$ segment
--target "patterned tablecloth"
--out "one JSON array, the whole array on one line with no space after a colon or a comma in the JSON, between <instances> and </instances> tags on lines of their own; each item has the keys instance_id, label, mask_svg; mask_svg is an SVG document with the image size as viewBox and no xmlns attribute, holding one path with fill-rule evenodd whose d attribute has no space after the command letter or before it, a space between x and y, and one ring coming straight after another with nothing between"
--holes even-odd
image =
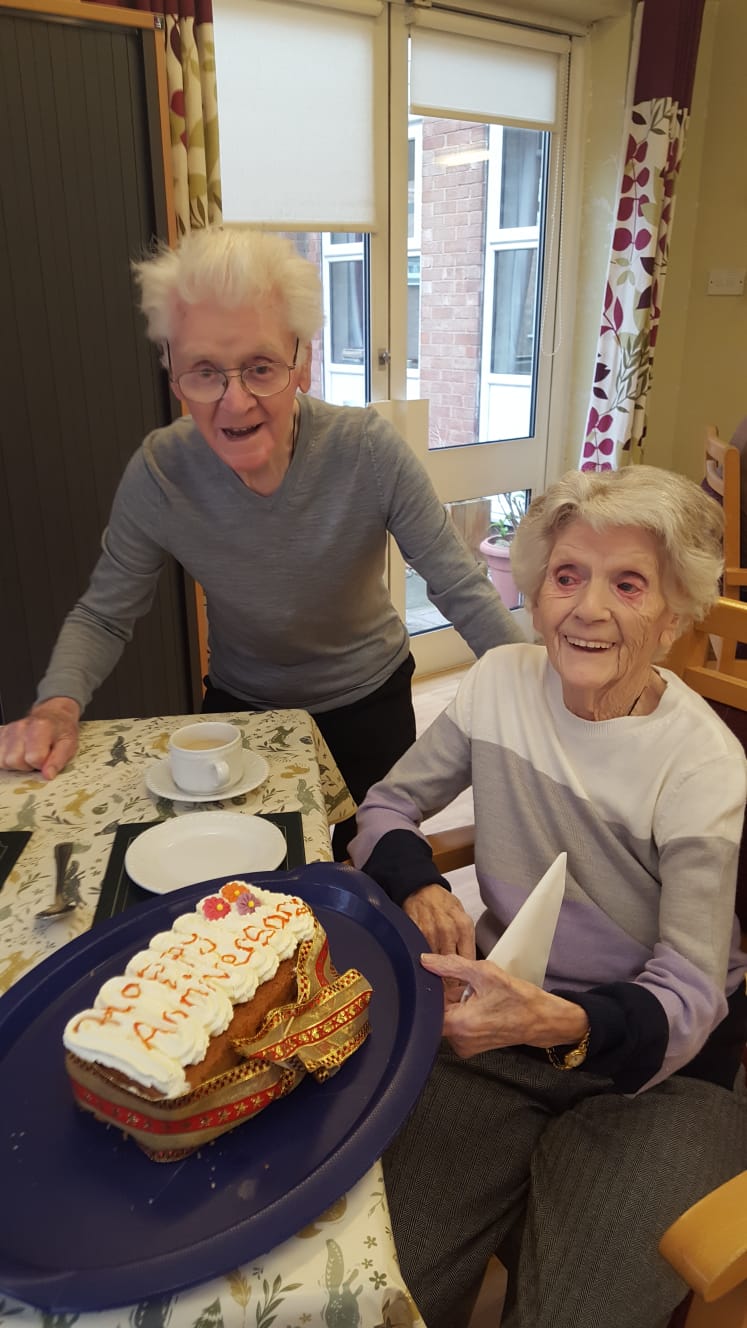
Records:
<instances>
[{"instance_id":1,"label":"patterned tablecloth","mask_svg":"<svg viewBox=\"0 0 747 1328\"><path fill-rule=\"evenodd\" d=\"M147 789L143 777L149 764L166 756L169 733L195 716L83 722L79 751L67 769L49 784L38 776L0 772L0 832L31 832L0 891L0 992L49 955L91 926L117 826L163 819L209 805L156 798ZM376 1163L366 1175L312 1224L257 1261L194 1288L117 1310L52 1315L22 1304L0 1293L0 1324L46 1328L212 1328L296 1328L314 1324L336 1328L424 1328L404 1285L395 1255L380 1163ZM314 720L305 711L285 710L251 715L223 715L242 729L245 744L268 760L269 776L261 786L245 795L208 804L250 814L299 810L302 814L306 862L331 860L330 824L353 814L354 805ZM67 890L80 901L75 911L49 921L35 921L35 913L51 901L53 890L53 845L63 838L74 842Z\"/></svg>"}]
</instances>

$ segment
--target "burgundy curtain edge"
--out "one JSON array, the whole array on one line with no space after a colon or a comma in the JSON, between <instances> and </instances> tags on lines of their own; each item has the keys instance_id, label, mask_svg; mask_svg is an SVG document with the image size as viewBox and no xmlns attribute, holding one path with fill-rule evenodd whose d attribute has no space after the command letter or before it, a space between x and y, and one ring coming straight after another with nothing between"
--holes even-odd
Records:
<instances>
[{"instance_id":1,"label":"burgundy curtain edge","mask_svg":"<svg viewBox=\"0 0 747 1328\"><path fill-rule=\"evenodd\" d=\"M213 22L212 0L85 0L86 3L110 4L115 7L134 10L145 13L162 14L179 19L193 18L196 25Z\"/></svg>"},{"instance_id":2,"label":"burgundy curtain edge","mask_svg":"<svg viewBox=\"0 0 747 1328\"><path fill-rule=\"evenodd\" d=\"M681 107L690 108L705 0L645 0L633 103L640 104L658 98L669 97Z\"/></svg>"}]
</instances>

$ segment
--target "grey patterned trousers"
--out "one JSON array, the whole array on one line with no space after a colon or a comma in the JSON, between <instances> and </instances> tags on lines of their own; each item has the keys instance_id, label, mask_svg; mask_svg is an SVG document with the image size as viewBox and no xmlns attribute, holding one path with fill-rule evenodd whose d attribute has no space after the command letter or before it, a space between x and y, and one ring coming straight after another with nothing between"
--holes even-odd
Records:
<instances>
[{"instance_id":1,"label":"grey patterned trousers","mask_svg":"<svg viewBox=\"0 0 747 1328\"><path fill-rule=\"evenodd\" d=\"M491 1052L462 1061L445 1046L413 1113L385 1156L384 1165L394 1236L405 1280L429 1328L460 1328L467 1325L489 1255L498 1249L509 1270L509 1290L502 1328L660 1328L687 1290L657 1251L658 1240L668 1225L694 1201L747 1166L747 1095L679 1075L633 1098L613 1092L610 1082L580 1071L560 1072L539 1060L508 1051Z\"/></svg>"}]
</instances>

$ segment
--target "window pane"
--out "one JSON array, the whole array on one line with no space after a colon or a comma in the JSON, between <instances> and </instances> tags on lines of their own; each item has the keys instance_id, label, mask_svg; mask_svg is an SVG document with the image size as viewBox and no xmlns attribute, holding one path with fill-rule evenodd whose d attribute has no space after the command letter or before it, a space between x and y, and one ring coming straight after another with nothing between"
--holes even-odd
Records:
<instances>
[{"instance_id":1,"label":"window pane","mask_svg":"<svg viewBox=\"0 0 747 1328\"><path fill-rule=\"evenodd\" d=\"M416 243L409 242L408 287L415 280L412 258L420 257L419 347L414 346L415 298L408 288L408 397L429 400L429 448L532 436L538 366L535 326L547 173L545 166L550 136L544 132L425 116L417 120L423 148L411 156L421 178L421 190L414 189Z\"/></svg>"},{"instance_id":2,"label":"window pane","mask_svg":"<svg viewBox=\"0 0 747 1328\"><path fill-rule=\"evenodd\" d=\"M420 259L411 257L408 260L408 285L407 344L407 363L408 369L417 369L419 361L420 319Z\"/></svg>"},{"instance_id":3,"label":"window pane","mask_svg":"<svg viewBox=\"0 0 747 1328\"><path fill-rule=\"evenodd\" d=\"M332 360L341 363L364 364L364 336L363 261L336 261L329 265Z\"/></svg>"},{"instance_id":4,"label":"window pane","mask_svg":"<svg viewBox=\"0 0 747 1328\"><path fill-rule=\"evenodd\" d=\"M408 141L408 240L413 240L415 232L415 142L411 137Z\"/></svg>"},{"instance_id":5,"label":"window pane","mask_svg":"<svg viewBox=\"0 0 747 1328\"><path fill-rule=\"evenodd\" d=\"M541 203L540 190L542 159L542 133L527 130L503 128L503 153L501 179L500 228L537 227Z\"/></svg>"},{"instance_id":6,"label":"window pane","mask_svg":"<svg viewBox=\"0 0 747 1328\"><path fill-rule=\"evenodd\" d=\"M446 510L461 537L475 557L486 565L489 576L508 609L520 606L521 598L511 575L509 549L511 539L518 523L526 510L530 496L529 492L522 490L446 504ZM409 566L406 573L406 626L411 636L443 627L447 622L428 599L424 580Z\"/></svg>"},{"instance_id":7,"label":"window pane","mask_svg":"<svg viewBox=\"0 0 747 1328\"><path fill-rule=\"evenodd\" d=\"M491 367L493 373L508 375L530 375L532 371L535 331L537 248L528 248L496 250L495 262Z\"/></svg>"},{"instance_id":8,"label":"window pane","mask_svg":"<svg viewBox=\"0 0 747 1328\"><path fill-rule=\"evenodd\" d=\"M353 233L283 232L300 253L317 267L322 285L325 317L324 326L313 340L310 393L333 404L363 406L370 397L370 375L368 362L368 306L367 302L369 253L367 238ZM337 257L342 242L346 243L351 257Z\"/></svg>"}]
</instances>

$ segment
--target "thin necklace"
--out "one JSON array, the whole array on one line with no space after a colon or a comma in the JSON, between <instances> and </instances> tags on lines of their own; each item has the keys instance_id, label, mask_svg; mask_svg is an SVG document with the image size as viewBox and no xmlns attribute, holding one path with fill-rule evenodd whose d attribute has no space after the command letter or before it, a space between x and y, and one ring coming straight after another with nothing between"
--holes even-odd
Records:
<instances>
[{"instance_id":1,"label":"thin necklace","mask_svg":"<svg viewBox=\"0 0 747 1328\"><path fill-rule=\"evenodd\" d=\"M637 705L641 699L648 685L647 683L642 690L635 699L628 712L627 713L626 717L631 716Z\"/></svg>"}]
</instances>

